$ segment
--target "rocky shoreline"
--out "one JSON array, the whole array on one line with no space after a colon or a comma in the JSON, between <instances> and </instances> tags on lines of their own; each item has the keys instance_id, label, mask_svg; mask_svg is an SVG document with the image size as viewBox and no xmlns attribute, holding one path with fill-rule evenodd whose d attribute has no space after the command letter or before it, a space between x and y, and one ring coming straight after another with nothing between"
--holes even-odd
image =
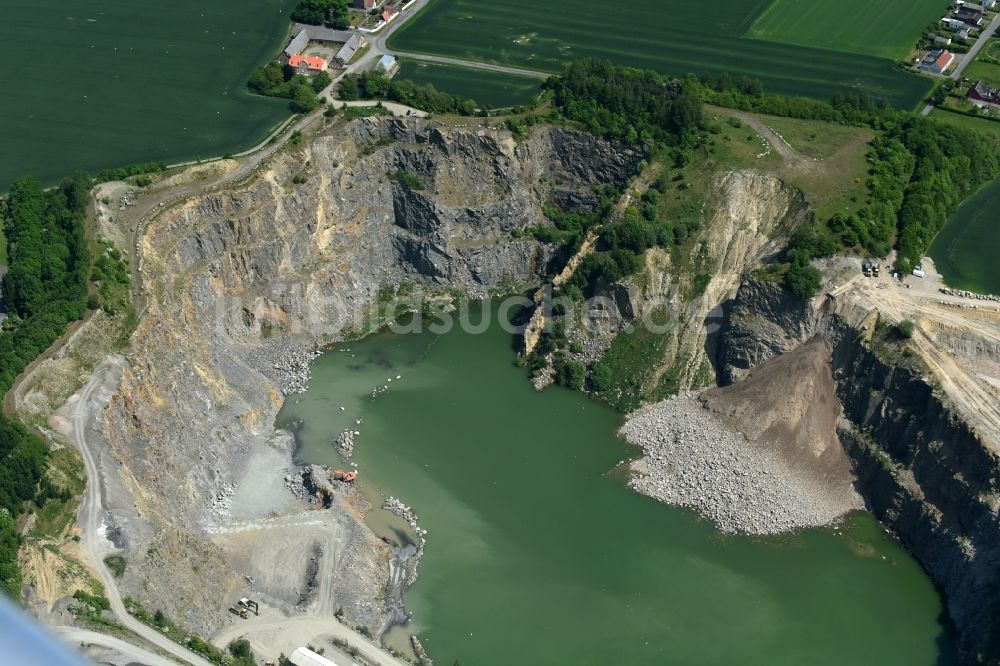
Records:
<instances>
[{"instance_id":1,"label":"rocky shoreline","mask_svg":"<svg viewBox=\"0 0 1000 666\"><path fill-rule=\"evenodd\" d=\"M775 452L753 444L743 435L731 429L701 404L694 393L687 393L646 407L632 414L619 432L625 439L641 448L645 454L633 463L629 486L638 492L668 504L690 508L711 521L723 532L756 535L767 535L831 524L848 511L864 507L859 496L854 504L818 491L791 469Z\"/></svg>"},{"instance_id":2,"label":"rocky shoreline","mask_svg":"<svg viewBox=\"0 0 1000 666\"><path fill-rule=\"evenodd\" d=\"M277 385L283 396L306 392L311 376L311 367L314 360L323 352L317 345L286 337L272 339L262 345L251 348L247 353L247 362L255 369Z\"/></svg>"}]
</instances>

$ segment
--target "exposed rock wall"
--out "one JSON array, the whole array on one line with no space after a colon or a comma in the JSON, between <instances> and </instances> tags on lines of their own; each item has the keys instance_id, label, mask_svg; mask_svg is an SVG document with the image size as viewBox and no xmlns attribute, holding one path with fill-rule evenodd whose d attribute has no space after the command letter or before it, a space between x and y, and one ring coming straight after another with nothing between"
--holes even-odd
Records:
<instances>
[{"instance_id":1,"label":"exposed rock wall","mask_svg":"<svg viewBox=\"0 0 1000 666\"><path fill-rule=\"evenodd\" d=\"M546 222L541 205L554 199L582 209L596 202L594 186L625 184L641 156L575 131L537 127L530 138L516 144L506 132L447 130L422 120L368 119L334 126L312 140L278 154L260 175L235 189L196 196L160 214L142 237L143 273L148 302L127 354L130 366L106 415L109 439L142 514L156 527L156 538L132 551L124 586L142 602L205 632L216 627L247 569L235 570L225 551L207 535L229 521L229 510L250 460L267 449L283 397L270 369L256 366L254 360L276 356L258 353L264 345L286 355L306 346L336 338L376 301L380 287L413 281L478 294L537 283L546 270L552 248L511 232ZM379 631L378 597L388 554L373 555L371 565L335 580L334 596L349 587L370 597L348 608L348 614ZM183 553L197 553L197 569L211 565L212 575L193 575ZM360 517L345 512L340 531L353 534ZM372 554L384 547L372 536Z\"/></svg>"},{"instance_id":2,"label":"exposed rock wall","mask_svg":"<svg viewBox=\"0 0 1000 666\"><path fill-rule=\"evenodd\" d=\"M916 557L945 593L948 612L959 632L959 646L966 661L974 662L981 653L992 664L1000 654L1000 513L1000 462L993 443L984 441L974 428L955 412L919 372L882 361L854 326L858 319L850 313L838 313L832 301L824 304L822 313L794 300L775 285L752 281L742 285L720 343L720 378L733 378L773 356L794 348L803 340L819 332L833 348L832 368L845 419L837 430L859 478L859 486L869 508Z\"/></svg>"},{"instance_id":3,"label":"exposed rock wall","mask_svg":"<svg viewBox=\"0 0 1000 666\"><path fill-rule=\"evenodd\" d=\"M673 255L656 249L647 253L645 267L641 274L622 282L608 285L600 292L614 306L602 313L609 322L604 327L617 330L638 319L651 317L654 311L666 309L670 321L669 342L665 347L663 357L649 360L657 369L652 378L663 386L665 376L670 376L676 384L672 392L704 387L710 382L709 357L714 351L716 326L714 313L725 307L735 295L741 283L762 260L780 250L784 231L795 224L808 210L798 193L788 188L776 177L751 169L718 173L713 182L712 197L706 209L704 222L685 264L679 264ZM652 385L647 387L642 398L661 397L662 389ZM699 291L694 285L700 275L707 279Z\"/></svg>"}]
</instances>

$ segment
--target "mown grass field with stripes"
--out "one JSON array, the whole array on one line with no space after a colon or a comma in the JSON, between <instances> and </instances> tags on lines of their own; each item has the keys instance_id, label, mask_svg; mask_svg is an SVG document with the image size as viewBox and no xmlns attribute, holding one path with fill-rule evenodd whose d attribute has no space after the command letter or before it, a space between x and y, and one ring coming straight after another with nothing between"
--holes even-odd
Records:
<instances>
[{"instance_id":1,"label":"mown grass field with stripes","mask_svg":"<svg viewBox=\"0 0 1000 666\"><path fill-rule=\"evenodd\" d=\"M764 40L868 55L898 60L904 58L913 48L921 31L944 15L950 3L946 0L818 0L814 1L792 0L774 0L760 15L746 33L747 37Z\"/></svg>"},{"instance_id":2,"label":"mown grass field with stripes","mask_svg":"<svg viewBox=\"0 0 1000 666\"><path fill-rule=\"evenodd\" d=\"M542 81L537 79L474 68L409 60L402 60L395 78L410 80L418 84L430 84L440 91L473 99L480 105L495 108L512 106L529 103L541 90Z\"/></svg>"},{"instance_id":3,"label":"mown grass field with stripes","mask_svg":"<svg viewBox=\"0 0 1000 666\"><path fill-rule=\"evenodd\" d=\"M771 4L772 0L718 0L710 4L678 0L663 0L655 5L639 3L610 4L596 0L555 0L545 3L522 0L434 0L393 34L388 42L394 49L521 66L551 72L559 71L565 61L584 56L607 58L620 64L654 69L669 74L698 73L748 75L762 79L769 92L829 99L835 90L863 89L902 108L912 108L931 90L931 80L897 70L892 60L859 54L742 37Z\"/></svg>"},{"instance_id":4,"label":"mown grass field with stripes","mask_svg":"<svg viewBox=\"0 0 1000 666\"><path fill-rule=\"evenodd\" d=\"M216 0L211 3L181 0L168 5L101 0L36 0L0 3L0 57L6 64L0 72L3 101L0 105L0 142L4 153L0 165L0 192L20 175L33 174L48 184L77 168L92 171L132 163L158 160L170 162L235 152L264 139L269 129L291 114L286 101L252 96L245 89L250 73L278 51L289 30L289 13L296 0Z\"/></svg>"}]
</instances>

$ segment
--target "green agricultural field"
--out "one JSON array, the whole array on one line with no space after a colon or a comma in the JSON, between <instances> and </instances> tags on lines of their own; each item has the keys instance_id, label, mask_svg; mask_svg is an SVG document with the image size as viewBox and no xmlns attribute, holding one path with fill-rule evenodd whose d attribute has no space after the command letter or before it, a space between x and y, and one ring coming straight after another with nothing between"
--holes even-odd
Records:
<instances>
[{"instance_id":1,"label":"green agricultural field","mask_svg":"<svg viewBox=\"0 0 1000 666\"><path fill-rule=\"evenodd\" d=\"M719 0L709 6L684 0L662 0L654 6L640 3L611 4L594 0L553 0L544 4L527 0L434 0L388 39L392 49L514 65L552 72L559 71L567 60L584 56L602 57L626 65L649 68L672 74L699 73L749 75L762 79L770 93L806 95L827 101L837 89L863 89L905 109L913 108L931 89L931 80L897 70L891 60L858 54L838 52L741 37L769 5L769 0Z\"/></svg>"},{"instance_id":2,"label":"green agricultural field","mask_svg":"<svg viewBox=\"0 0 1000 666\"><path fill-rule=\"evenodd\" d=\"M418 84L430 84L440 91L473 99L480 105L496 108L527 104L540 92L542 80L473 68L408 60L400 62L400 68L395 78L410 80Z\"/></svg>"},{"instance_id":3,"label":"green agricultural field","mask_svg":"<svg viewBox=\"0 0 1000 666\"><path fill-rule=\"evenodd\" d=\"M746 36L758 39L861 54L898 60L904 58L913 48L922 32L942 16L949 6L948 0L774 0L747 31Z\"/></svg>"},{"instance_id":4,"label":"green agricultural field","mask_svg":"<svg viewBox=\"0 0 1000 666\"><path fill-rule=\"evenodd\" d=\"M1000 264L995 260L1000 250L1000 236L997 232L996 212L1000 204L1000 179L987 185L961 206L936 237L929 251L930 256L934 259L936 267L950 286L988 293L1000 294Z\"/></svg>"},{"instance_id":5,"label":"green agricultural field","mask_svg":"<svg viewBox=\"0 0 1000 666\"><path fill-rule=\"evenodd\" d=\"M170 162L222 154L254 145L289 114L286 101L251 96L244 90L250 73L278 51L289 29L288 14L295 0L217 0L210 2L179 0L168 5L114 0L39 0L0 3L0 58L5 64L0 73L3 102L0 106L0 142L4 152L0 164L0 191L5 191L13 179L29 173L48 183L77 168L95 172L104 168L154 160Z\"/></svg>"},{"instance_id":6,"label":"green agricultural field","mask_svg":"<svg viewBox=\"0 0 1000 666\"><path fill-rule=\"evenodd\" d=\"M929 116L932 120L948 124L960 126L975 129L982 131L1000 134L1000 120L993 120L986 118L977 117L962 113L954 112L939 108L935 108Z\"/></svg>"}]
</instances>

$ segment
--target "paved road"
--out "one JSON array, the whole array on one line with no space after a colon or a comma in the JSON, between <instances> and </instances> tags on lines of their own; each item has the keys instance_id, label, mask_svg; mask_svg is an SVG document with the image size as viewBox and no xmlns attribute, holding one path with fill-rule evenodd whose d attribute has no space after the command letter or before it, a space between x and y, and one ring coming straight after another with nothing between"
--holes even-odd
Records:
<instances>
[{"instance_id":1,"label":"paved road","mask_svg":"<svg viewBox=\"0 0 1000 666\"><path fill-rule=\"evenodd\" d=\"M967 54L959 56L960 60L951 74L949 78L956 79L960 78L963 71L975 58L1000 26L1000 18L994 18L973 45Z\"/></svg>"},{"instance_id":2,"label":"paved road","mask_svg":"<svg viewBox=\"0 0 1000 666\"><path fill-rule=\"evenodd\" d=\"M99 533L103 513L101 479L95 455L87 439L89 421L93 418L95 402L106 401L108 395L101 395L101 390L106 391L117 384L117 376L124 361L119 357L108 357L94 371L90 379L81 391L72 411L73 439L82 456L88 479L87 487L78 518L81 534L82 552L90 562L92 568L104 586L112 611L119 623L165 651L194 666L212 666L207 660L168 639L159 632L137 620L126 611L115 580L103 561L107 553L103 544L104 540Z\"/></svg>"},{"instance_id":3,"label":"paved road","mask_svg":"<svg viewBox=\"0 0 1000 666\"><path fill-rule=\"evenodd\" d=\"M84 646L100 646L112 649L136 663L145 666L177 666L177 663L140 647L134 645L118 638L83 629L67 627L55 628L56 635L72 647L77 648Z\"/></svg>"}]
</instances>

